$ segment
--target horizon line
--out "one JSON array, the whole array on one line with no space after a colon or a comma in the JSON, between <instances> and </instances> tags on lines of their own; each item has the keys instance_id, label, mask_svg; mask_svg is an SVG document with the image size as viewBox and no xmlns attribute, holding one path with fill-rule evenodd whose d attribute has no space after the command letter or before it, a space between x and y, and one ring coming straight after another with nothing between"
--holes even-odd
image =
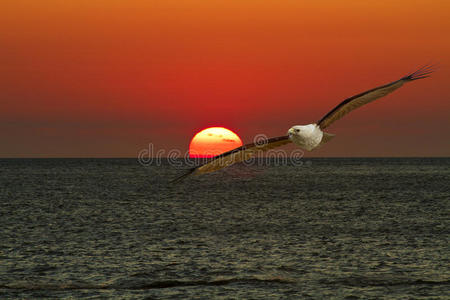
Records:
<instances>
[{"instance_id":1,"label":"horizon line","mask_svg":"<svg viewBox=\"0 0 450 300\"><path fill-rule=\"evenodd\" d=\"M310 157L301 157L301 158L293 156L287 156L288 158L307 159L321 159L340 158L338 159L347 158L450 158L450 156L332 156L314 157L316 156ZM139 160L139 157L124 157L120 156L116 157L107 157L109 156L101 157L79 157L73 156L75 157L0 157L0 159L135 159ZM172 157L160 157L154 156L156 157L150 157L147 159L193 159L191 160L211 158L213 157L187 157L189 158L181 157L174 158ZM249 159L266 158L271 158L275 159L278 157L266 156L260 156L254 157Z\"/></svg>"}]
</instances>

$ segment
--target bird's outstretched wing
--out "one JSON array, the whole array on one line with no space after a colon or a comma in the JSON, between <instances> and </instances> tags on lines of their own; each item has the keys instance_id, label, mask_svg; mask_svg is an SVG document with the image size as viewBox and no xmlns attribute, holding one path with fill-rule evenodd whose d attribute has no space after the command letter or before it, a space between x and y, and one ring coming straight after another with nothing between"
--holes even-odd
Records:
<instances>
[{"instance_id":1,"label":"bird's outstretched wing","mask_svg":"<svg viewBox=\"0 0 450 300\"><path fill-rule=\"evenodd\" d=\"M373 101L386 95L401 87L405 83L411 81L428 77L433 71L433 66L424 66L415 72L404 77L398 80L388 84L372 89L349 98L345 100L338 105L328 113L319 121L317 123L322 130L329 126L334 122L340 119L348 113L355 109Z\"/></svg>"},{"instance_id":2,"label":"bird's outstretched wing","mask_svg":"<svg viewBox=\"0 0 450 300\"><path fill-rule=\"evenodd\" d=\"M202 174L211 172L216 171L223 168L231 165L235 163L247 160L251 158L258 153L261 153L274 148L290 143L291 141L288 136L279 136L281 137L276 137L265 140L259 143L253 143L242 146L221 154L214 157L210 160L203 164L191 169L186 173L171 182L176 182L181 180L193 173L198 174Z\"/></svg>"}]
</instances>

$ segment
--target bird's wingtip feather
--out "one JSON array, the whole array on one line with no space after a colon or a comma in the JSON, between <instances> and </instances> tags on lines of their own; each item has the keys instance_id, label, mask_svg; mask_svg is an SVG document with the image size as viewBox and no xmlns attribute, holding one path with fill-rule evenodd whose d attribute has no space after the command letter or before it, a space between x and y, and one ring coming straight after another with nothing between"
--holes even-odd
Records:
<instances>
[{"instance_id":1,"label":"bird's wingtip feather","mask_svg":"<svg viewBox=\"0 0 450 300\"><path fill-rule=\"evenodd\" d=\"M175 183L179 182L183 180L188 176L192 174L197 168L191 168L193 169L189 169L188 172L168 182L171 183Z\"/></svg>"},{"instance_id":2,"label":"bird's wingtip feather","mask_svg":"<svg viewBox=\"0 0 450 300\"><path fill-rule=\"evenodd\" d=\"M429 65L425 65L420 68L414 72L402 78L404 80L411 81L425 78L430 77L430 73L431 74L436 71L436 70L438 66L435 64L431 64Z\"/></svg>"}]
</instances>

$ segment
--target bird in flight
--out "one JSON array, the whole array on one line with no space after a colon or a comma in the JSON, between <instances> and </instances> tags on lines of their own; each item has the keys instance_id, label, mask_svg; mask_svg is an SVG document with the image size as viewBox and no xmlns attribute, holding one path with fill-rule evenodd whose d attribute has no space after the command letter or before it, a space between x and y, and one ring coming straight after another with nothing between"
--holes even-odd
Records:
<instances>
[{"instance_id":1,"label":"bird in flight","mask_svg":"<svg viewBox=\"0 0 450 300\"><path fill-rule=\"evenodd\" d=\"M393 82L364 92L344 100L335 107L324 116L318 122L306 125L296 125L291 127L288 131L286 135L268 139L262 143L250 143L213 157L208 161L191 169L186 173L171 182L179 181L192 174L197 175L213 172L231 165L235 163L247 160L257 154L289 143L293 143L306 150L311 151L318 148L332 139L335 135L323 131L333 123L352 111L379 98L383 97L399 88L408 82L429 77L433 70L432 66L424 66L418 70Z\"/></svg>"}]
</instances>

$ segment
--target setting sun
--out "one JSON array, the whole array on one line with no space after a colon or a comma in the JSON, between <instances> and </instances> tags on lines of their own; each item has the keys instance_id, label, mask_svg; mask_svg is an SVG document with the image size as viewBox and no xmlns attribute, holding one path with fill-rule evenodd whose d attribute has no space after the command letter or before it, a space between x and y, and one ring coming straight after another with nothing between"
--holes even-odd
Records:
<instances>
[{"instance_id":1,"label":"setting sun","mask_svg":"<svg viewBox=\"0 0 450 300\"><path fill-rule=\"evenodd\" d=\"M190 157L197 158L212 157L233 149L237 147L242 146L242 142L240 138L237 134L230 130L223 127L210 127L199 132L194 136L190 143L189 150Z\"/></svg>"}]
</instances>

